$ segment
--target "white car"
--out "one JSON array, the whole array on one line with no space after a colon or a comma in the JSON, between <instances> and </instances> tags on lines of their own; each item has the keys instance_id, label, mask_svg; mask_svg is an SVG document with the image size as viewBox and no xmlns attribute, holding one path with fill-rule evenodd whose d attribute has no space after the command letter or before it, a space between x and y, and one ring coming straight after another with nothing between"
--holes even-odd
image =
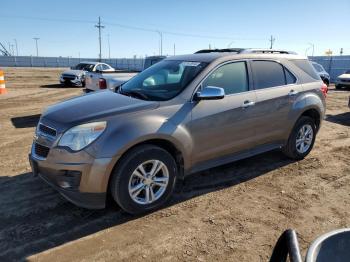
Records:
<instances>
[{"instance_id":1,"label":"white car","mask_svg":"<svg viewBox=\"0 0 350 262\"><path fill-rule=\"evenodd\" d=\"M336 80L335 85L336 89L339 89L343 87L350 87L350 70L348 70L344 72L344 74L338 76Z\"/></svg>"},{"instance_id":2,"label":"white car","mask_svg":"<svg viewBox=\"0 0 350 262\"><path fill-rule=\"evenodd\" d=\"M65 86L85 86L85 77L87 72L114 72L115 70L114 68L107 64L98 62L82 62L68 70L63 72L60 77L60 83Z\"/></svg>"}]
</instances>

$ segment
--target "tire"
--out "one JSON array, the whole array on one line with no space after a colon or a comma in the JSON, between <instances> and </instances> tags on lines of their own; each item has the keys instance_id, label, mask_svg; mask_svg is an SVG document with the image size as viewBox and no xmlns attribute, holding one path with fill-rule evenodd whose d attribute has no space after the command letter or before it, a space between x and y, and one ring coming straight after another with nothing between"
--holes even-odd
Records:
<instances>
[{"instance_id":1,"label":"tire","mask_svg":"<svg viewBox=\"0 0 350 262\"><path fill-rule=\"evenodd\" d=\"M177 175L177 166L175 161L169 152L159 147L152 145L142 145L134 148L124 156L116 167L112 174L112 178L110 182L110 190L114 200L122 209L128 213L136 215L152 211L158 209L169 199L173 192L175 186ZM152 179L151 171L154 165L154 161L159 161L161 168ZM161 187L155 184L153 184L162 179L167 179L167 185ZM148 172L141 179L139 175L134 174L141 174L140 164L145 168L142 170ZM151 190L153 193L153 202L151 201L147 202L147 192L148 190L149 201L152 197ZM130 192L138 192L137 196L132 197ZM164 182L158 182L163 185L164 185ZM138 187L141 190L134 190Z\"/></svg>"},{"instance_id":2,"label":"tire","mask_svg":"<svg viewBox=\"0 0 350 262\"><path fill-rule=\"evenodd\" d=\"M303 116L297 120L297 121L288 139L287 143L282 150L285 155L290 158L296 160L300 160L302 159L309 154L313 147L315 141L316 135L316 126L315 122L311 117ZM301 128L304 126L304 130L309 130L309 126L311 128L312 132L312 138L308 137L308 139L303 142L300 143ZM299 145L297 145L297 138L299 141ZM303 146L301 144L305 145L305 147L301 147ZM306 129L305 128L306 126L308 128Z\"/></svg>"},{"instance_id":3,"label":"tire","mask_svg":"<svg viewBox=\"0 0 350 262\"><path fill-rule=\"evenodd\" d=\"M335 85L335 88L339 90L340 89L343 87L339 85Z\"/></svg>"}]
</instances>

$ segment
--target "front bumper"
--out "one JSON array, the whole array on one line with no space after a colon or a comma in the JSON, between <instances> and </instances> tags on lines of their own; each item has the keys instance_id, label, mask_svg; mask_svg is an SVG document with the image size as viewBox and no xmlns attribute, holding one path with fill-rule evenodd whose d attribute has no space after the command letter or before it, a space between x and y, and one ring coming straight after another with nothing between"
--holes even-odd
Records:
<instances>
[{"instance_id":1,"label":"front bumper","mask_svg":"<svg viewBox=\"0 0 350 262\"><path fill-rule=\"evenodd\" d=\"M335 85L339 86L343 86L346 87L344 86L349 87L350 85L350 80L346 81L338 80L335 82Z\"/></svg>"},{"instance_id":2,"label":"front bumper","mask_svg":"<svg viewBox=\"0 0 350 262\"><path fill-rule=\"evenodd\" d=\"M63 84L76 86L80 86L83 85L84 80L79 78L71 79L60 77L60 83Z\"/></svg>"},{"instance_id":3,"label":"front bumper","mask_svg":"<svg viewBox=\"0 0 350 262\"><path fill-rule=\"evenodd\" d=\"M36 156L33 143L31 154L29 154L29 159L34 176L38 176L55 189L68 200L78 206L90 209L100 209L105 207L108 181L111 170L112 160L109 158L95 159L84 151L82 151L75 153L71 153L61 149L51 148L46 159Z\"/></svg>"}]
</instances>

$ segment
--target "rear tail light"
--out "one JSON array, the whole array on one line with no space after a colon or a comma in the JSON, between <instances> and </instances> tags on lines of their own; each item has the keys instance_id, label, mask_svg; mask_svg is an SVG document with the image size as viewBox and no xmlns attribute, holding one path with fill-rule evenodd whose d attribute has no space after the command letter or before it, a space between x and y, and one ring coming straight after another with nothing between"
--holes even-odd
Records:
<instances>
[{"instance_id":1,"label":"rear tail light","mask_svg":"<svg viewBox=\"0 0 350 262\"><path fill-rule=\"evenodd\" d=\"M327 98L328 89L327 85L323 83L321 87L321 90L325 98L326 96Z\"/></svg>"},{"instance_id":2,"label":"rear tail light","mask_svg":"<svg viewBox=\"0 0 350 262\"><path fill-rule=\"evenodd\" d=\"M100 78L99 81L99 88L102 89L106 89L107 88L107 84L105 79L104 78Z\"/></svg>"}]
</instances>

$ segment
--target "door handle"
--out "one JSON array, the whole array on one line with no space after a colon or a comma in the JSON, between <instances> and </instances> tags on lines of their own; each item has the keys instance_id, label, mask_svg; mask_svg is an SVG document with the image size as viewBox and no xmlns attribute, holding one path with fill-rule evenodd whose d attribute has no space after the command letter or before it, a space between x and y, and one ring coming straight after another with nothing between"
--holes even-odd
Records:
<instances>
[{"instance_id":1,"label":"door handle","mask_svg":"<svg viewBox=\"0 0 350 262\"><path fill-rule=\"evenodd\" d=\"M247 100L245 101L244 102L242 106L242 108L247 108L255 105L255 103L256 102Z\"/></svg>"},{"instance_id":2,"label":"door handle","mask_svg":"<svg viewBox=\"0 0 350 262\"><path fill-rule=\"evenodd\" d=\"M288 93L288 96L294 96L298 94L298 91L292 90Z\"/></svg>"}]
</instances>

